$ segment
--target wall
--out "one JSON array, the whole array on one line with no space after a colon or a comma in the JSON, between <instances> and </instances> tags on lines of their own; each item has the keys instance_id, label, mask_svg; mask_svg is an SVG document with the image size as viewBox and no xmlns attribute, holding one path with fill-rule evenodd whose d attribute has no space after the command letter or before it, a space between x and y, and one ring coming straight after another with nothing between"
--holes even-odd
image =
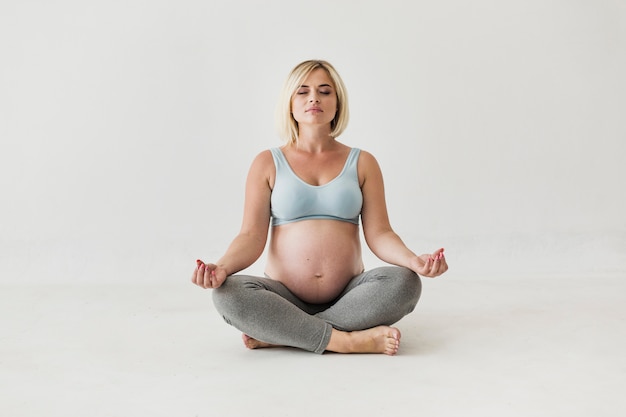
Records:
<instances>
[{"instance_id":1,"label":"wall","mask_svg":"<svg viewBox=\"0 0 626 417\"><path fill-rule=\"evenodd\" d=\"M309 58L325 58L335 65L349 87L352 119L341 141L371 151L383 166L392 225L416 253L446 247L453 276L510 275L623 274L626 270L625 127L626 101L626 9L625 2L534 0L516 2L486 1L321 1L309 3L286 1L28 1L0 4L0 190L0 283L175 282L188 279L196 258L216 259L239 229L246 171L253 157L263 149L279 145L272 118L282 80L296 63ZM262 273L261 261L250 269ZM369 266L378 262L367 255Z\"/></svg>"}]
</instances>

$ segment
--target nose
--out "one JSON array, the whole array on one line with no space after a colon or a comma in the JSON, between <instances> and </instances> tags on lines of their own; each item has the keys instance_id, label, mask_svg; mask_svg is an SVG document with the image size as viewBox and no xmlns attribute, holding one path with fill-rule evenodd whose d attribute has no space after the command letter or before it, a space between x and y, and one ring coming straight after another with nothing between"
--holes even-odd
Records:
<instances>
[{"instance_id":1,"label":"nose","mask_svg":"<svg viewBox=\"0 0 626 417\"><path fill-rule=\"evenodd\" d=\"M320 101L317 95L316 94L312 94L309 99L309 102L313 103L315 102L319 103Z\"/></svg>"}]
</instances>

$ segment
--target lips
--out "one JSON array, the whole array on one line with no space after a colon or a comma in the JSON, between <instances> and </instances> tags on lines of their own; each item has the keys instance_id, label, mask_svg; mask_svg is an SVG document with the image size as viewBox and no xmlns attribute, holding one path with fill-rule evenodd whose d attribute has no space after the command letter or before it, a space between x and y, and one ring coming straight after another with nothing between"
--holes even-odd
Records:
<instances>
[{"instance_id":1,"label":"lips","mask_svg":"<svg viewBox=\"0 0 626 417\"><path fill-rule=\"evenodd\" d=\"M312 107L308 109L307 108L306 112L311 112L315 113L322 112L322 109L318 107Z\"/></svg>"}]
</instances>

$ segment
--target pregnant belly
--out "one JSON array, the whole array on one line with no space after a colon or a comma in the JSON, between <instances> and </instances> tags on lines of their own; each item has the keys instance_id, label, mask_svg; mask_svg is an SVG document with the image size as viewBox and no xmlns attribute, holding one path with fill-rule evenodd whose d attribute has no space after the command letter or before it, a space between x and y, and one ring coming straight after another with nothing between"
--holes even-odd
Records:
<instances>
[{"instance_id":1,"label":"pregnant belly","mask_svg":"<svg viewBox=\"0 0 626 417\"><path fill-rule=\"evenodd\" d=\"M268 255L267 275L281 282L302 300L311 303L324 303L334 300L341 292L352 278L363 271L358 225L332 220L308 220L274 227Z\"/></svg>"}]
</instances>

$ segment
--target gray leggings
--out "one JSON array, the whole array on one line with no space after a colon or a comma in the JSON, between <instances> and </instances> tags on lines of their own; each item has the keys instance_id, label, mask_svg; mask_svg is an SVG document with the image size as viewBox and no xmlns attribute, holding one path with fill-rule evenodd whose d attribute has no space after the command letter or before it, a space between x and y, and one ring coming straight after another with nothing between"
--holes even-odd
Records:
<instances>
[{"instance_id":1,"label":"gray leggings","mask_svg":"<svg viewBox=\"0 0 626 417\"><path fill-rule=\"evenodd\" d=\"M223 285L213 291L213 303L226 322L253 338L266 343L295 347L320 354L324 352L330 340L331 333L333 328L344 331L351 331L367 329L380 325L391 325L414 310L421 293L421 282L419 276L407 268L392 266L386 266L367 271L354 277L339 296L333 302L322 304L309 304L296 297L281 283L272 279L243 275L234 275L227 278Z\"/></svg>"}]
</instances>

